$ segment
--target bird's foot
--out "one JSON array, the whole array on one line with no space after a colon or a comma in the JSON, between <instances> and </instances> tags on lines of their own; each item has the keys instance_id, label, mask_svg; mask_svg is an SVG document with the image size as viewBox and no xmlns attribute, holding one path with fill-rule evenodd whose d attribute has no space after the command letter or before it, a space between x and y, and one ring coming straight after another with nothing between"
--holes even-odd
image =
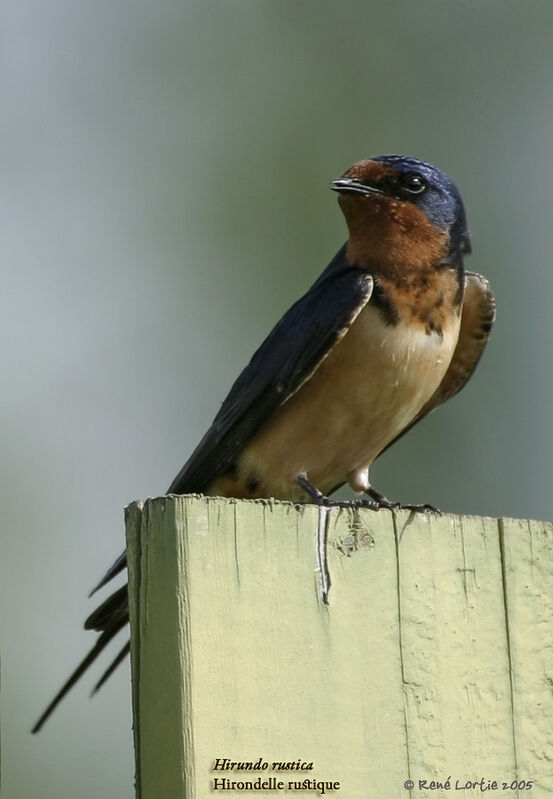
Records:
<instances>
[{"instance_id":1,"label":"bird's foot","mask_svg":"<svg viewBox=\"0 0 553 799\"><path fill-rule=\"evenodd\" d=\"M308 495L313 504L323 507L337 507L349 509L366 508L377 510L380 508L379 504L373 500L368 498L349 500L333 500L325 495L310 482L305 473L301 473L296 478L296 482Z\"/></svg>"},{"instance_id":2,"label":"bird's foot","mask_svg":"<svg viewBox=\"0 0 553 799\"><path fill-rule=\"evenodd\" d=\"M438 514L442 514L440 510L431 504L405 504L398 502L393 502L371 486L367 489L367 493L370 495L378 509L401 510L409 510L413 512L430 512Z\"/></svg>"}]
</instances>

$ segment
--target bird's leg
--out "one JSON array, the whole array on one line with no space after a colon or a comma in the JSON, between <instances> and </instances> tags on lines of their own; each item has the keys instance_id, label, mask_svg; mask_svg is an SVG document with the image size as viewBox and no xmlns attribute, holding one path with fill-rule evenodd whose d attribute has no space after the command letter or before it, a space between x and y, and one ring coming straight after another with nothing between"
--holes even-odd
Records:
<instances>
[{"instance_id":1,"label":"bird's leg","mask_svg":"<svg viewBox=\"0 0 553 799\"><path fill-rule=\"evenodd\" d=\"M307 477L306 473L301 473L295 477L296 483L308 494L313 504L325 507L360 508L368 508L374 510L378 510L380 505L371 499L337 500L333 500L325 495L311 483Z\"/></svg>"},{"instance_id":2,"label":"bird's leg","mask_svg":"<svg viewBox=\"0 0 553 799\"><path fill-rule=\"evenodd\" d=\"M326 504L323 502L329 498L324 495L309 481L305 472L296 476L295 481L310 497L314 504Z\"/></svg>"},{"instance_id":3,"label":"bird's leg","mask_svg":"<svg viewBox=\"0 0 553 799\"><path fill-rule=\"evenodd\" d=\"M366 491L372 498L379 508L383 508L392 510L399 509L404 509L416 512L431 512L439 514L441 513L439 509L430 504L405 504L391 501L385 496L373 487L370 484Z\"/></svg>"}]
</instances>

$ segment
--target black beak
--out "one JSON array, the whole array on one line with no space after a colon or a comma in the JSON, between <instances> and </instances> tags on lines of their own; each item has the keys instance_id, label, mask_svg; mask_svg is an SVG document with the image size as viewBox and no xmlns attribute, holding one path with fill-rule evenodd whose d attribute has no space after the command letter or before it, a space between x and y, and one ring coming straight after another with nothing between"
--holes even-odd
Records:
<instances>
[{"instance_id":1,"label":"black beak","mask_svg":"<svg viewBox=\"0 0 553 799\"><path fill-rule=\"evenodd\" d=\"M329 188L342 194L358 194L368 196L378 194L384 194L381 190L371 186L362 183L358 180L354 178L340 178L332 181Z\"/></svg>"}]
</instances>

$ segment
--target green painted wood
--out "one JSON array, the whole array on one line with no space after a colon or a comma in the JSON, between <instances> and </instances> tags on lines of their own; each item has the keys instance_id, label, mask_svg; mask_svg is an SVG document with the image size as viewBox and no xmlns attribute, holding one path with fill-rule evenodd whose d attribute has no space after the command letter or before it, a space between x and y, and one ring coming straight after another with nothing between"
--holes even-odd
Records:
<instances>
[{"instance_id":1,"label":"green painted wood","mask_svg":"<svg viewBox=\"0 0 553 799\"><path fill-rule=\"evenodd\" d=\"M546 797L553 793L553 526L536 522L333 509L327 512L274 501L240 501L189 496L160 498L132 505L127 512L134 717L138 796L142 799L200 799L221 794L266 796L321 795L303 780L341 784L324 794L348 799L467 796L483 793L481 787L456 791L470 781L499 782L487 795ZM331 585L328 605L322 603L316 539L326 514ZM213 770L217 758L238 762L269 763L266 771ZM283 783L283 790L233 790L230 784L272 780ZM272 763L313 763L313 770L278 770ZM450 789L429 787L432 780L444 783L449 778ZM522 779L535 781L530 791L522 787ZM411 791L403 786L409 778L415 784ZM288 790L297 781L304 789Z\"/></svg>"},{"instance_id":2,"label":"green painted wood","mask_svg":"<svg viewBox=\"0 0 553 799\"><path fill-rule=\"evenodd\" d=\"M537 795L553 796L553 577L553 538L550 524L507 519L500 522L505 580L505 598L508 622L508 650L512 677L513 735L517 767L519 774L534 774L543 793L536 791Z\"/></svg>"}]
</instances>

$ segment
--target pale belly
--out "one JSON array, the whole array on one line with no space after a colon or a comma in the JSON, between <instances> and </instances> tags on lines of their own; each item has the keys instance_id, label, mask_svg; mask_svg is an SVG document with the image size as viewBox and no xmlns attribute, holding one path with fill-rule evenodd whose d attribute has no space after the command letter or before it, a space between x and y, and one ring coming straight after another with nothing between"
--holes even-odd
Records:
<instances>
[{"instance_id":1,"label":"pale belly","mask_svg":"<svg viewBox=\"0 0 553 799\"><path fill-rule=\"evenodd\" d=\"M238 464L242 481L253 474L258 482L255 490L244 491L243 496L272 496L283 499L300 500L306 497L295 481L296 475L305 472L312 483L325 494L341 483L348 481L355 491L363 491L368 484L368 469L378 455L414 418L439 385L450 363L459 333L458 317L443 333L443 338L434 332L427 334L423 328L406 327L401 322L394 326L384 324L376 308L369 304L362 312L342 340L336 345L311 378L280 408L246 448ZM215 482L213 493L222 488Z\"/></svg>"}]
</instances>

